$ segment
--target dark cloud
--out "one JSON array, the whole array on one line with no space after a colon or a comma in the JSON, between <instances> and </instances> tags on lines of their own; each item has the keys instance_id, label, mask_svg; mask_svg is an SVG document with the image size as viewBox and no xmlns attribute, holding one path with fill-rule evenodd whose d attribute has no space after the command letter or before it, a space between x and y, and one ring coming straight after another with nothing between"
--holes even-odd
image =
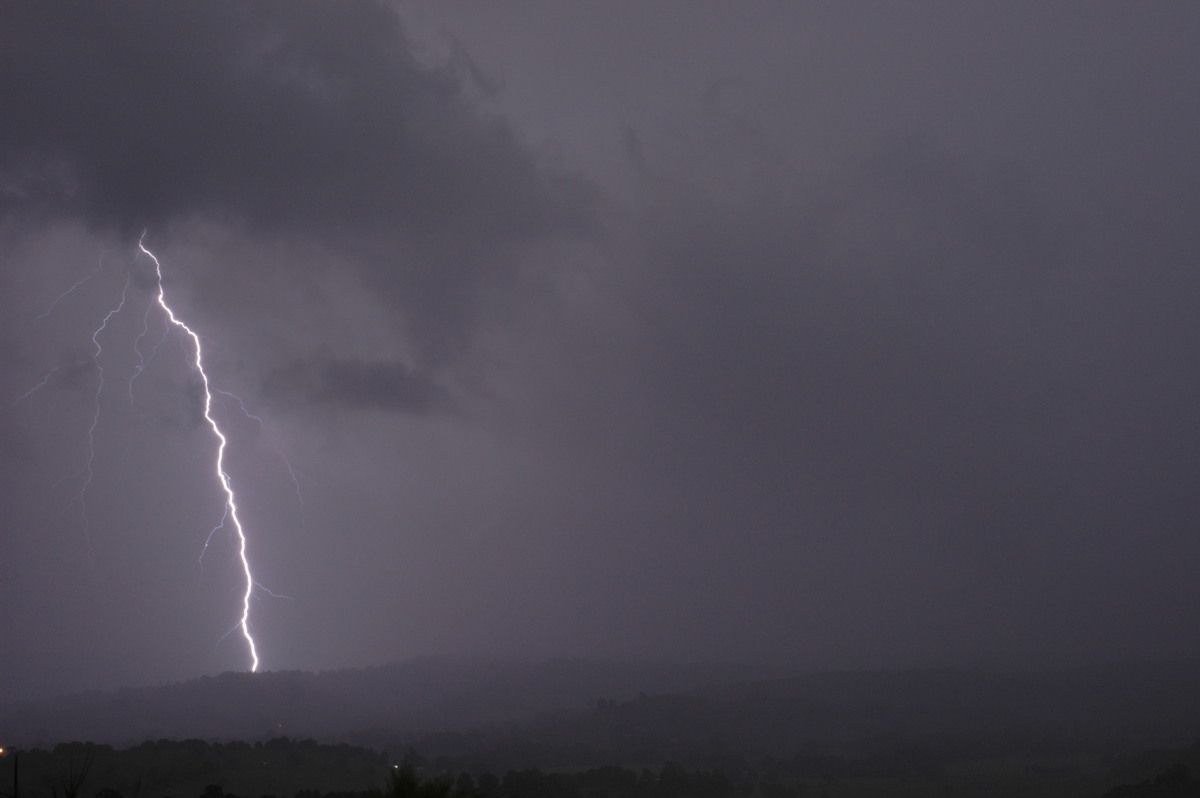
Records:
<instances>
[{"instance_id":1,"label":"dark cloud","mask_svg":"<svg viewBox=\"0 0 1200 798\"><path fill-rule=\"evenodd\" d=\"M582 210L571 202L569 180L545 176L503 122L481 116L463 99L457 74L424 68L410 54L396 16L383 4L362 0L337 8L315 3L187 4L173 8L138 1L81 7L67 3L11 4L6 12L5 85L4 171L10 192L22 191L22 174L65 173L67 209L85 213L91 220L133 230L192 213L207 213L269 227L366 227L385 222L417 235L438 236L450 224L477 223L480 237L517 240L581 221Z\"/></svg>"},{"instance_id":2,"label":"dark cloud","mask_svg":"<svg viewBox=\"0 0 1200 798\"><path fill-rule=\"evenodd\" d=\"M411 333L435 351L460 342L473 317L474 293L479 282L505 280L514 247L546 237L587 229L591 191L583 180L543 169L503 120L480 113L465 94L462 77L473 65L432 68L416 62L395 13L383 3L364 0L333 6L311 2L189 3L174 7L131 1L81 7L62 2L6 4L0 104L9 109L0 138L0 181L4 211L76 216L128 235L198 215L263 234L309 237L353 256L367 281L405 312Z\"/></svg>"},{"instance_id":3,"label":"dark cloud","mask_svg":"<svg viewBox=\"0 0 1200 798\"><path fill-rule=\"evenodd\" d=\"M734 577L742 612L806 619L801 595L842 596L838 611L803 622L813 634L862 654L883 639L918 656L940 657L937 629L959 628L954 639L1005 657L1061 656L1073 646L1072 627L1097 644L1113 604L1081 598L1103 594L1116 570L1140 585L1140 611L1186 591L1188 565L1162 563L1153 579L1139 568L1185 540L1198 502L1179 477L1182 453L1200 444L1200 426L1163 407L1199 388L1187 350L1163 344L1195 339L1181 306L1200 300L1200 280L1176 272L1158 306L1124 307L1129 261L1097 243L1103 233L1080 206L1046 207L1052 181L1021 165L976 158L966 162L926 138L904 137L844 161L817 181L783 172L731 197L704 190L684 177L661 181L636 231L637 250L608 285L624 321L616 337L604 326L579 331L575 362L555 361L546 380L568 401L531 419L531 434L546 433L597 459L605 478L575 490L597 494L594 523L642 556L645 569L609 563L655 583L655 593L696 595L688 585L725 578L749 560L759 581L753 589ZM839 643L834 618L857 618L858 630ZM1136 553L1108 548L1126 533L1139 536ZM881 589L901 602L888 609L870 606ZM1158 615L1143 631L1168 636L1168 620ZM797 599L783 598L781 584L793 584ZM694 646L704 634L679 631ZM1005 599L1006 584L1024 597Z\"/></svg>"},{"instance_id":4,"label":"dark cloud","mask_svg":"<svg viewBox=\"0 0 1200 798\"><path fill-rule=\"evenodd\" d=\"M406 364L391 362L366 362L359 360L326 357L321 359L290 363L267 375L263 388L263 395L281 408L328 405L348 408L424 414L448 410L451 406L447 392L428 378L414 373Z\"/></svg>"},{"instance_id":5,"label":"dark cloud","mask_svg":"<svg viewBox=\"0 0 1200 798\"><path fill-rule=\"evenodd\" d=\"M209 653L230 612L219 594L178 580L220 516L187 346L152 310L146 258L95 359L90 335L121 294L133 238L148 223L169 296L202 337L215 384L246 401L218 400L262 582L299 599L255 604L269 667L333 667L437 651L772 659L810 664L1053 663L1073 659L1194 653L1195 589L1200 373L1197 197L1200 123L1189 100L1198 67L1193 6L1101 7L1082 25L1060 4L912 10L720 3L438 3L389 6L371 3L3 3L0 150L0 341L7 397L18 397L61 362L48 388L0 417L6 522L21 569L2 601L37 657L76 670L43 683L89 684L244 666L235 642ZM108 565L122 612L97 609L79 538L86 503L94 560ZM148 635L126 563L151 563L162 614ZM83 503L75 499L101 367L105 375L94 439L97 482ZM55 656L52 619L68 619L99 664ZM92 268L105 267L39 322L36 314ZM4 669L42 680L12 646ZM44 597L42 585L74 579L77 591ZM131 396L124 386L144 354L147 366Z\"/></svg>"}]
</instances>

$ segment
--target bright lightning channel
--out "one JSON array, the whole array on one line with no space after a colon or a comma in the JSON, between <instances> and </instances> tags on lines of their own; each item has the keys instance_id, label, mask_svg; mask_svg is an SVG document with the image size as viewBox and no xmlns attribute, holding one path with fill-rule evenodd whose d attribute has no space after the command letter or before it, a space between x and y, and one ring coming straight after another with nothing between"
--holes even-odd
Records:
<instances>
[{"instance_id":1,"label":"bright lightning channel","mask_svg":"<svg viewBox=\"0 0 1200 798\"><path fill-rule=\"evenodd\" d=\"M306 525L304 510L305 504L299 478L290 461L282 451L274 449L286 468L290 477L297 499L301 508L301 521L302 527ZM236 401L242 413L248 418L256 422L260 431L266 431L266 425L263 419L249 411L245 403L238 395L219 389L213 391ZM273 597L278 597L268 589L262 589Z\"/></svg>"},{"instance_id":2,"label":"bright lightning channel","mask_svg":"<svg viewBox=\"0 0 1200 798\"><path fill-rule=\"evenodd\" d=\"M245 582L245 589L242 596L242 611L240 619L234 628L239 628L248 648L250 659L250 672L256 672L259 666L259 660L256 643L250 631L249 620L251 600L256 583L254 579L247 553L247 538L239 517L235 493L229 476L224 469L224 455L227 443L226 437L212 415L213 390L210 386L208 375L204 369L201 343L199 335L177 317L165 298L161 265L157 257L145 247L144 234L138 243L138 249L154 262L158 289L156 300L171 323L192 339L195 354L193 365L200 376L204 390L204 416L218 441L215 471L226 497L225 515L214 531L222 527L226 517L232 522L239 544L238 550Z\"/></svg>"}]
</instances>

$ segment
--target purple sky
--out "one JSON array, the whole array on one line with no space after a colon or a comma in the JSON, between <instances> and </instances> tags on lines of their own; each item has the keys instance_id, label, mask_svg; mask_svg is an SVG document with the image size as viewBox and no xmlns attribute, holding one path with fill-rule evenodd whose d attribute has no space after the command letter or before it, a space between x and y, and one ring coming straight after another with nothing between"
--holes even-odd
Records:
<instances>
[{"instance_id":1,"label":"purple sky","mask_svg":"<svg viewBox=\"0 0 1200 798\"><path fill-rule=\"evenodd\" d=\"M152 262L136 255L139 234L162 262L168 303L203 339L212 386L238 395L257 422L221 393L213 400L259 583L250 614L266 670L370 665L426 653L756 660L816 667L1052 664L1200 654L1200 223L1199 6L1192 2L818 3L628 2L186 3L17 0L0 6L0 699L167 681L248 666L235 625L243 583L228 527L204 545L224 506L189 342L155 310ZM93 479L81 497L93 418Z\"/></svg>"}]
</instances>

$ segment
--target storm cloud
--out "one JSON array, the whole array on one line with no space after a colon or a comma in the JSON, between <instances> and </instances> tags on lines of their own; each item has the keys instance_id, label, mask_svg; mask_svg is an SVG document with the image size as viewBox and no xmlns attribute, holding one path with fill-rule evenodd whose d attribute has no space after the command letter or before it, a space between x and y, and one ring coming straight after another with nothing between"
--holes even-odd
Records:
<instances>
[{"instance_id":1,"label":"storm cloud","mask_svg":"<svg viewBox=\"0 0 1200 798\"><path fill-rule=\"evenodd\" d=\"M437 385L416 375L402 363L388 362L378 363L327 358L309 362L295 362L273 372L267 377L263 389L264 395L283 407L310 404L329 404L368 409L425 413L447 408L448 398Z\"/></svg>"},{"instance_id":2,"label":"storm cloud","mask_svg":"<svg viewBox=\"0 0 1200 798\"><path fill-rule=\"evenodd\" d=\"M193 561L215 522L203 427L193 424L194 377L151 307L137 236L163 260L165 287L203 338L216 383L246 403L219 402L264 584L297 599L256 603L267 667L322 668L438 652L762 660L804 665L1035 664L1195 655L1196 585L1200 278L1196 272L1200 121L1190 100L1200 16L1190 5L1014 4L988 9L697 3L507 4L17 2L2 8L0 194L4 255L0 333L8 396L19 397L62 363L43 388L2 416L5 513L18 573L2 597L23 649L2 664L33 691L173 678L241 665L235 645L211 650L227 619L228 574ZM105 467L85 503L72 500L102 366L95 458ZM126 273L137 278L94 353L96 325L117 304ZM88 655L71 661L46 618ZM81 553L84 504L91 555Z\"/></svg>"},{"instance_id":3,"label":"storm cloud","mask_svg":"<svg viewBox=\"0 0 1200 798\"><path fill-rule=\"evenodd\" d=\"M2 132L5 211L85 219L90 225L130 236L198 216L246 229L251 235L296 236L348 253L365 281L406 309L410 322L432 345L459 336L458 325L469 325L475 285L511 273L513 249L534 239L586 230L591 224L591 193L587 181L542 167L504 121L473 108L460 69L419 65L391 8L365 0L338 8L327 4L286 2L189 4L174 9L135 2L80 8L68 3L17 4L6 10L5 80L0 102L11 110Z\"/></svg>"}]
</instances>

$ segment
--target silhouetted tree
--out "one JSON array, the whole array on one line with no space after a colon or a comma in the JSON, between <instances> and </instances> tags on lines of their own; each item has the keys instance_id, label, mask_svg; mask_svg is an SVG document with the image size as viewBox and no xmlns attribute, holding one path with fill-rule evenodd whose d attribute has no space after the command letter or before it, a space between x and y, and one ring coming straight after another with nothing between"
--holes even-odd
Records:
<instances>
[{"instance_id":1,"label":"silhouetted tree","mask_svg":"<svg viewBox=\"0 0 1200 798\"><path fill-rule=\"evenodd\" d=\"M495 774L488 772L480 774L477 784L477 790L479 794L488 798L499 795L500 791L500 780Z\"/></svg>"},{"instance_id":2,"label":"silhouetted tree","mask_svg":"<svg viewBox=\"0 0 1200 798\"><path fill-rule=\"evenodd\" d=\"M1118 786L1104 794L1103 798L1200 798L1200 781L1193 775L1188 767L1180 763L1176 763L1169 769L1150 780L1146 780L1138 784Z\"/></svg>"},{"instance_id":3,"label":"silhouetted tree","mask_svg":"<svg viewBox=\"0 0 1200 798\"><path fill-rule=\"evenodd\" d=\"M19 770L19 752L12 753L13 761L12 793L0 793L0 796L5 796L5 798L19 798L19 782L18 778Z\"/></svg>"},{"instance_id":4,"label":"silhouetted tree","mask_svg":"<svg viewBox=\"0 0 1200 798\"><path fill-rule=\"evenodd\" d=\"M55 752L66 751L69 757L67 772L62 782L63 791L66 798L77 798L79 792L94 761L95 753L95 746L88 744L81 745L77 743L66 746L62 745L56 747ZM53 792L57 796L57 788ZM76 759L77 752L80 758Z\"/></svg>"},{"instance_id":5,"label":"silhouetted tree","mask_svg":"<svg viewBox=\"0 0 1200 798\"><path fill-rule=\"evenodd\" d=\"M405 765L393 769L386 793L386 798L452 798L460 795L464 796L469 794L456 791L454 782L448 777L425 781L421 781L413 767Z\"/></svg>"}]
</instances>

